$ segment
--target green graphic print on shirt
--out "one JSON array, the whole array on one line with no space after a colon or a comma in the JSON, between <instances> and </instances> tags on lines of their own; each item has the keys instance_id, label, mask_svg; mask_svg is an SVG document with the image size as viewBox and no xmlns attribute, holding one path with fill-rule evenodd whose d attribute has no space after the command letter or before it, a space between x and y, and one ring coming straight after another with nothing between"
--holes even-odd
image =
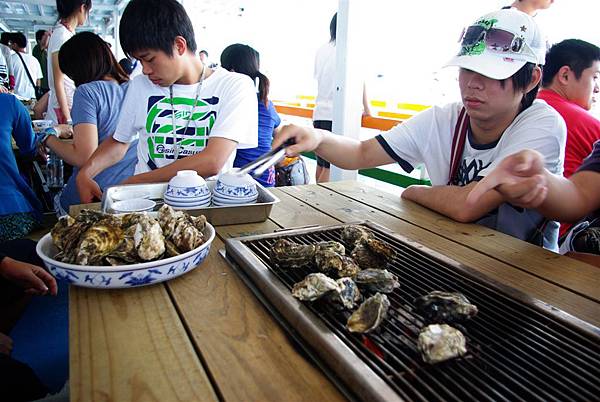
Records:
<instances>
[{"instance_id":1,"label":"green graphic print on shirt","mask_svg":"<svg viewBox=\"0 0 600 402\"><path fill-rule=\"evenodd\" d=\"M148 100L148 104L146 121L147 143L149 155L148 165L153 169L157 167L155 162L160 159L174 159L174 141L172 117L172 108L175 108L175 130L179 147L179 158L196 154L203 150L216 119L216 112L210 106L218 103L218 98L214 97L207 99L198 99L194 109L194 99L183 97L174 97L171 106L171 98L164 96L151 96Z\"/></svg>"}]
</instances>

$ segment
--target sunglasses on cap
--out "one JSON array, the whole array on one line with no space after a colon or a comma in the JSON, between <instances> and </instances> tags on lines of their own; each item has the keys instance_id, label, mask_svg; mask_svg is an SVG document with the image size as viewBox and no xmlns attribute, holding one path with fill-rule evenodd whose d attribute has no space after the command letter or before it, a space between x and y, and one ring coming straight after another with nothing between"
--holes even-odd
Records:
<instances>
[{"instance_id":1,"label":"sunglasses on cap","mask_svg":"<svg viewBox=\"0 0 600 402\"><path fill-rule=\"evenodd\" d=\"M535 58L535 54L523 38L516 35L511 32L497 28L487 28L481 25L472 25L464 30L460 40L462 49L474 47L482 42L485 44L486 48L492 51L503 53L518 53Z\"/></svg>"}]
</instances>

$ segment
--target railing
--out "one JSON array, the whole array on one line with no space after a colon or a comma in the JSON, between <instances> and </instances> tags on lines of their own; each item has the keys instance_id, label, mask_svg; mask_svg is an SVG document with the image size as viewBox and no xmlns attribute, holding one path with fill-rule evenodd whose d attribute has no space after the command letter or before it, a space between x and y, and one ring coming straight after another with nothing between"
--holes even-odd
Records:
<instances>
[{"instance_id":1,"label":"railing","mask_svg":"<svg viewBox=\"0 0 600 402\"><path fill-rule=\"evenodd\" d=\"M405 187L415 184L421 184L430 185L430 180L419 179L382 169L377 168L359 170L359 174L401 187ZM378 115L386 115L394 118L365 116L362 117L361 127L365 128L374 129L382 131L386 131L401 123L412 116L412 114L408 114L380 111ZM305 107L299 102L282 102L274 101L275 107L278 113L286 115L294 116L308 119L312 119L313 107ZM398 104L398 107L411 105L416 109L405 107L401 108L418 111L423 110L428 107L420 105ZM315 160L315 153L306 151L303 155ZM309 97L298 97L304 100L310 100ZM382 106L378 104L376 106Z\"/></svg>"}]
</instances>

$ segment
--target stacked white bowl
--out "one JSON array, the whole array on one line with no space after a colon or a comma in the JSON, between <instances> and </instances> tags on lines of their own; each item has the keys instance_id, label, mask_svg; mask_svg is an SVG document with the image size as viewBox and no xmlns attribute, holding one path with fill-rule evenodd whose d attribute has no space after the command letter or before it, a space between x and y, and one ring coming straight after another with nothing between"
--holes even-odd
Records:
<instances>
[{"instance_id":1,"label":"stacked white bowl","mask_svg":"<svg viewBox=\"0 0 600 402\"><path fill-rule=\"evenodd\" d=\"M234 169L232 171L221 174L218 179L213 190L213 196L212 201L214 206L221 206L238 205L255 203L258 197L258 191L256 186L256 182L249 174L238 175Z\"/></svg>"},{"instance_id":2,"label":"stacked white bowl","mask_svg":"<svg viewBox=\"0 0 600 402\"><path fill-rule=\"evenodd\" d=\"M177 172L177 175L170 180L165 193L163 197L166 204L171 206L176 209L194 209L208 207L211 202L211 193L204 179L193 170L183 170Z\"/></svg>"}]
</instances>

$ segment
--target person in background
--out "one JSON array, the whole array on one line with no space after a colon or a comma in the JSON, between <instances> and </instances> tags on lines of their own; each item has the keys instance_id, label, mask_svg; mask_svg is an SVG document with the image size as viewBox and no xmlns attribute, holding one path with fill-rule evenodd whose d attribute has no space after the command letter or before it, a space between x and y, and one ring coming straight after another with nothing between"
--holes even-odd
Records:
<instances>
[{"instance_id":1,"label":"person in background","mask_svg":"<svg viewBox=\"0 0 600 402\"><path fill-rule=\"evenodd\" d=\"M14 139L21 155L35 156L37 149L37 143L28 112L21 102L14 96L10 94L0 94L0 152L3 156L0 160L0 241L22 238L38 225L41 218L41 205L34 192L19 173L17 165L12 148L11 137Z\"/></svg>"},{"instance_id":2,"label":"person in background","mask_svg":"<svg viewBox=\"0 0 600 402\"><path fill-rule=\"evenodd\" d=\"M232 167L236 149L257 147L257 104L255 87L249 77L219 68L211 70L198 59L193 26L183 6L177 0L132 0L127 4L120 22L121 46L126 54L140 60L145 75L137 77L130 82L114 135L102 143L76 177L81 201L85 203L103 194L93 177L123 158L129 148L129 144L139 136L136 174L124 181L124 184L162 182L168 181L181 170L194 170L204 177L213 176Z\"/></svg>"},{"instance_id":3,"label":"person in background","mask_svg":"<svg viewBox=\"0 0 600 402\"><path fill-rule=\"evenodd\" d=\"M205 50L200 50L198 54L200 59L202 63L208 65L209 63L208 56L208 52Z\"/></svg>"},{"instance_id":4,"label":"person in background","mask_svg":"<svg viewBox=\"0 0 600 402\"><path fill-rule=\"evenodd\" d=\"M433 186L410 186L403 191L401 196L460 222L474 222L508 234L520 239L555 249L557 245L558 226L556 222L544 223L544 217L534 210L519 210L506 203L501 194L491 191L475 205L466 205L466 199L471 189L507 156L521 149L534 148L546 156L546 168L554 173L562 174L566 128L560 115L544 102L535 100L541 78L540 66L544 61L545 47L537 26L531 17L517 10L503 9L480 17L464 31L458 55L447 65L459 67L458 83L463 101L428 109L374 138L361 142L323 130L292 126L284 126L273 142L274 148L293 137L297 144L287 147L288 155L313 150L319 155L344 169L362 169L397 162L407 173L422 162L426 166ZM543 240L536 235L543 232Z\"/></svg>"},{"instance_id":5,"label":"person in background","mask_svg":"<svg viewBox=\"0 0 600 402\"><path fill-rule=\"evenodd\" d=\"M80 203L75 181L80 167L85 164L101 142L111 137L115 130L128 83L128 76L122 69L105 41L92 32L83 32L77 34L63 44L59 53L59 67L74 83L76 87L73 106L71 113L73 121L73 143L67 143L59 140L56 136L50 135L43 138L43 143L68 163L74 167L73 173L63 190L55 197L55 210L59 216L66 214L70 206ZM137 140L131 142L122 160L96 176L96 180L102 190L109 186L117 184L133 175L137 158L136 154Z\"/></svg>"},{"instance_id":6,"label":"person in background","mask_svg":"<svg viewBox=\"0 0 600 402\"><path fill-rule=\"evenodd\" d=\"M13 53L11 46L12 46L11 39L12 34L9 32L2 32L0 35L0 52L4 61L4 65L6 69L6 75L4 76L2 64L0 59L0 79L3 79L3 83L5 87L11 90L14 86L14 83L10 79L11 73L11 64L10 62L12 53Z\"/></svg>"},{"instance_id":7,"label":"person in background","mask_svg":"<svg viewBox=\"0 0 600 402\"><path fill-rule=\"evenodd\" d=\"M10 84L8 70L8 64L4 57L4 56L1 51L0 54L0 93L7 93L10 89Z\"/></svg>"},{"instance_id":8,"label":"person in background","mask_svg":"<svg viewBox=\"0 0 600 402\"><path fill-rule=\"evenodd\" d=\"M568 39L552 46L546 56L546 63L543 70L542 88L537 97L543 100L559 112L565 121L567 129L567 142L565 152L565 159L564 176L568 178L577 170L587 156L591 153L593 145L600 137L600 121L588 113L600 91L600 48L590 43L576 39Z\"/></svg>"},{"instance_id":9,"label":"person in background","mask_svg":"<svg viewBox=\"0 0 600 402\"><path fill-rule=\"evenodd\" d=\"M119 64L123 70L128 76L132 73L134 69L134 65L133 64L129 58L125 57L126 58L122 58L119 62Z\"/></svg>"},{"instance_id":10,"label":"person in background","mask_svg":"<svg viewBox=\"0 0 600 402\"><path fill-rule=\"evenodd\" d=\"M332 131L333 109L333 100L335 92L336 48L337 26L337 12L332 18L330 25L330 41L322 46L317 52L314 65L314 76L318 85L316 103L313 113L313 124L314 128ZM325 182L329 181L330 173L330 163L318 155L316 158L317 163L316 178L317 183ZM363 115L369 116L371 114L365 86L363 84Z\"/></svg>"},{"instance_id":11,"label":"person in background","mask_svg":"<svg viewBox=\"0 0 600 402\"><path fill-rule=\"evenodd\" d=\"M274 105L268 98L270 82L268 78L259 71L260 67L259 53L250 46L242 44L234 44L225 48L220 57L221 66L227 70L249 76L254 81L259 80L258 99L258 146L255 148L237 150L233 166L236 167L241 167L254 160L263 154L270 151L274 132L279 125L281 120L275 109ZM257 179L263 186L272 187L275 185L275 168L271 167L266 171Z\"/></svg>"},{"instance_id":12,"label":"person in background","mask_svg":"<svg viewBox=\"0 0 600 402\"><path fill-rule=\"evenodd\" d=\"M62 45L75 34L75 29L85 23L92 7L92 0L56 0L59 22L53 29L49 40L48 51L48 60L47 69L50 93L46 118L60 124L68 123L71 119L71 111L73 94L75 89L73 81L64 75L60 68L58 60L58 54Z\"/></svg>"},{"instance_id":13,"label":"person in background","mask_svg":"<svg viewBox=\"0 0 600 402\"><path fill-rule=\"evenodd\" d=\"M36 99L36 86L41 86L41 81L43 76L41 66L36 58L26 53L27 39L23 33L18 32L12 35L12 41L14 53L11 56L11 72L14 84L14 93L26 99Z\"/></svg>"},{"instance_id":14,"label":"person in background","mask_svg":"<svg viewBox=\"0 0 600 402\"><path fill-rule=\"evenodd\" d=\"M514 8L531 16L535 16L538 10L547 9L553 4L554 0L516 0L509 6L504 8Z\"/></svg>"},{"instance_id":15,"label":"person in background","mask_svg":"<svg viewBox=\"0 0 600 402\"><path fill-rule=\"evenodd\" d=\"M42 72L41 88L46 92L49 91L48 76L47 72L48 46L50 35L50 31L44 30L38 30L35 35L36 37L36 42L37 42L32 51L32 55L37 59L40 65Z\"/></svg>"}]
</instances>

